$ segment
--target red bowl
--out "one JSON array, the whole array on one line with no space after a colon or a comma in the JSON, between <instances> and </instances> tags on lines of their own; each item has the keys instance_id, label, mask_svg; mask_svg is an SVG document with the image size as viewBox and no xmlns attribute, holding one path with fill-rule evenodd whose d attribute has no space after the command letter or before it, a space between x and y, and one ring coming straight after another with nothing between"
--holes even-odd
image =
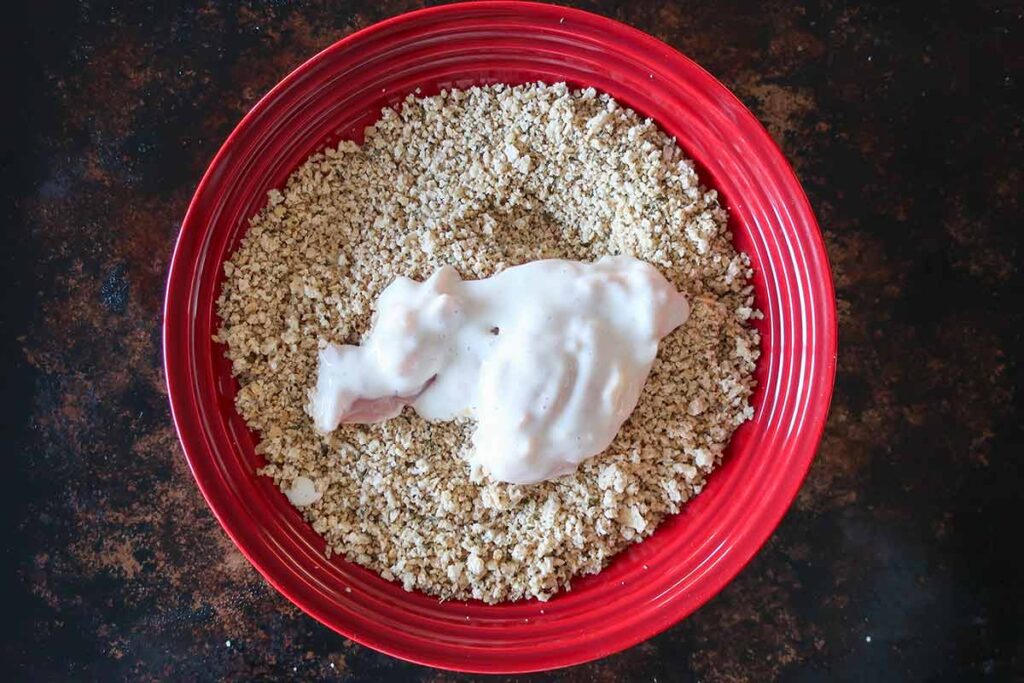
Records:
<instances>
[{"instance_id":1,"label":"red bowl","mask_svg":"<svg viewBox=\"0 0 1024 683\"><path fill-rule=\"evenodd\" d=\"M649 638L693 612L733 578L768 538L795 496L820 440L833 387L837 336L834 298L827 258L812 210L790 166L755 117L722 85L692 61L652 37L610 19L563 7L517 2L478 2L425 9L384 21L341 40L298 68L260 101L231 134L204 175L186 215L170 266L163 331L165 367L173 416L190 468L215 515L238 547L271 584L307 613L356 642L413 662L468 672L523 672L572 665L611 654ZM445 602L403 589L352 563L323 557L324 544L268 479L256 475L255 439L233 407L236 385L221 347L211 341L223 261L234 249L271 188L278 187L313 152L344 137L361 141L363 128L417 87L429 95L445 88L539 80L595 87L659 123L697 163L703 183L718 189L729 212L736 245L751 256L762 337L754 420L736 431L722 466L711 476L705 490L646 540L618 556L603 573L574 581L572 590L544 603L534 601L490 606L477 602Z\"/></svg>"}]
</instances>

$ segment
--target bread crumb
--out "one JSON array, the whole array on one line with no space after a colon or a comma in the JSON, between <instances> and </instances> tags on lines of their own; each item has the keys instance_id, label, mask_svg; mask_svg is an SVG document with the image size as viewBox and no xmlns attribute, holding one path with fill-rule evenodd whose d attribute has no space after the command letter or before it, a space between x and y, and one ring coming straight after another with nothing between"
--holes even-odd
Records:
<instances>
[{"instance_id":1,"label":"bread crumb","mask_svg":"<svg viewBox=\"0 0 1024 683\"><path fill-rule=\"evenodd\" d=\"M257 450L268 462L260 471L287 492L302 493L300 511L327 543L327 555L339 554L404 585L445 599L546 600L576 576L599 572L617 552L651 534L661 520L699 492L736 426L751 417L752 374L759 354L749 259L735 251L716 192L702 188L690 162L655 124L593 89L572 92L565 84L498 85L406 99L399 110L386 108L361 147L345 141L310 157L269 200L224 268L225 280L218 307L222 325L218 333L240 385L235 404L248 426L261 434ZM530 487L496 483L466 463L471 423L428 423L410 410L384 424L343 426L329 435L318 435L304 411L321 343L358 343L369 328L375 297L398 275L424 279L443 264L454 265L464 278L480 278L537 258L595 259L607 254L628 254L654 264L694 304L689 322L664 339L637 408L606 452L585 462L575 474Z\"/></svg>"}]
</instances>

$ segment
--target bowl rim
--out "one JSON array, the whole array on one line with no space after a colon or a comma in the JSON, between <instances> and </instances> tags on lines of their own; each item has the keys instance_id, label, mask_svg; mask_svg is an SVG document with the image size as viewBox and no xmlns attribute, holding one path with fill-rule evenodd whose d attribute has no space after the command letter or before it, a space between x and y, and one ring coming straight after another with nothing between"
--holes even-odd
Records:
<instances>
[{"instance_id":1,"label":"bowl rim","mask_svg":"<svg viewBox=\"0 0 1024 683\"><path fill-rule=\"evenodd\" d=\"M163 310L162 333L163 366L172 418L188 467L210 509L231 540L268 583L307 614L334 631L358 643L391 656L418 664L467 673L522 673L554 669L592 661L632 647L664 631L708 602L744 569L776 530L803 484L821 442L834 391L838 342L838 321L832 274L820 226L800 181L779 146L752 112L721 82L689 57L653 36L614 19L583 10L546 3L517 0L476 0L425 8L395 15L370 25L341 38L294 68L252 106L230 133L205 170L186 211L169 264ZM576 18L598 24L697 72L744 120L749 132L778 156L784 181L794 191L798 206L794 209L810 224L808 255L822 265L823 319L820 326L822 350L821 386L816 387L817 397L809 411L804 430L813 445L799 475L777 500L774 517L762 527L761 538L733 559L726 570L712 576L691 609L677 609L667 618L635 630L611 648L589 650L560 658L544 666L498 667L456 662L455 656L422 656L361 635L358 630L332 620L319 609L275 577L229 521L229 512L221 507L211 487L196 470L192 458L205 448L196 443L182 416L193 405L191 389L176 369L187 356L184 350L175 349L172 336L186 311L179 310L173 283L191 273L185 246L194 233L205 231L206 223L198 218L198 204L240 134L256 116L307 71L328 56L366 38L409 20L462 12L470 10L553 12L566 19Z\"/></svg>"}]
</instances>

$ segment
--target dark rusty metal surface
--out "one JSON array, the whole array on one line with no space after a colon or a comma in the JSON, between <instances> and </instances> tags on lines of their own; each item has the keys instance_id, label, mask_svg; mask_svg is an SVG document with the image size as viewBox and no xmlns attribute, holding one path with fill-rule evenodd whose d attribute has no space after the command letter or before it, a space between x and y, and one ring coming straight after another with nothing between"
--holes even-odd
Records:
<instances>
[{"instance_id":1,"label":"dark rusty metal surface","mask_svg":"<svg viewBox=\"0 0 1024 683\"><path fill-rule=\"evenodd\" d=\"M551 675L553 680L909 680L1024 676L1024 575L1020 527L1023 478L1020 381L1022 177L1021 88L1024 77L1024 5L1008 2L847 5L839 2L635 2L595 0L580 6L626 21L685 51L731 87L763 121L796 168L821 219L836 279L841 325L838 389L819 457L790 513L767 546L739 578L693 617L649 642L602 661ZM170 422L158 348L162 287L173 240L196 182L221 141L255 100L301 61L345 34L420 3L380 2L159 3L37 2L4 9L4 193L3 434L5 443L3 668L7 678L132 680L291 677L354 680L460 680L464 678L406 664L352 644L300 613L263 582L220 530L188 473Z\"/></svg>"}]
</instances>

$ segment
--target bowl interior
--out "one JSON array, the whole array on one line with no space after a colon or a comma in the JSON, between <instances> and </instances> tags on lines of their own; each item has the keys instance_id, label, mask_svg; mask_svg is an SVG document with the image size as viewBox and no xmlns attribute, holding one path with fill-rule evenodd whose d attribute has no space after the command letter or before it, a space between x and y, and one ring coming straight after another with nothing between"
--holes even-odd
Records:
<instances>
[{"instance_id":1,"label":"bowl interior","mask_svg":"<svg viewBox=\"0 0 1024 683\"><path fill-rule=\"evenodd\" d=\"M245 554L273 585L311 615L354 640L405 659L465 671L516 672L563 666L599 657L644 640L695 610L730 580L768 537L794 496L815 452L831 395L835 347L834 305L828 266L812 212L790 168L755 118L721 85L693 63L652 38L602 17L554 6L499 2L454 5L403 15L349 37L307 62L263 99L230 136L203 179L185 221L172 264L165 313L165 363L175 421L192 471L217 517ZM736 431L724 461L702 493L647 540L626 550L602 573L575 581L571 590L543 604L535 601L491 606L475 602L444 602L405 590L350 562L322 557L323 543L269 479L256 476L255 438L233 408L236 386L222 348L212 343L223 261L234 250L269 189L277 187L313 152L344 138L361 142L363 128L376 120L382 107L397 105L407 94L493 83L517 84L536 80L597 88L654 120L696 161L702 182L720 191L737 247L751 255L757 304L764 314L754 420Z\"/></svg>"}]
</instances>

